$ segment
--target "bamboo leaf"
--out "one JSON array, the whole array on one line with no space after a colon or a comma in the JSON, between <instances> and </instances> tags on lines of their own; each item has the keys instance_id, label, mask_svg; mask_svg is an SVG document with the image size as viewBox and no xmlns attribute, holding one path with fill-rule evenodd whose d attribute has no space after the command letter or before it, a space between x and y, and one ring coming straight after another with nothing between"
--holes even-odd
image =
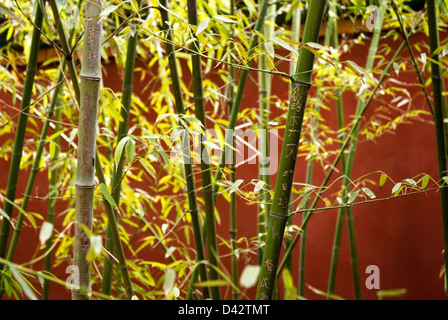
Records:
<instances>
[{"instance_id":1,"label":"bamboo leaf","mask_svg":"<svg viewBox=\"0 0 448 320\"><path fill-rule=\"evenodd\" d=\"M227 23L232 23L236 24L238 22L236 21L221 15L217 15L213 17L213 18L221 21Z\"/></svg>"},{"instance_id":2,"label":"bamboo leaf","mask_svg":"<svg viewBox=\"0 0 448 320\"><path fill-rule=\"evenodd\" d=\"M230 194L236 191L241 184L244 180L240 179L239 179L235 181L230 188L229 193Z\"/></svg>"},{"instance_id":3,"label":"bamboo leaf","mask_svg":"<svg viewBox=\"0 0 448 320\"><path fill-rule=\"evenodd\" d=\"M324 46L318 43L312 42L307 42L306 45L307 46L317 50L326 50L328 49Z\"/></svg>"},{"instance_id":4,"label":"bamboo leaf","mask_svg":"<svg viewBox=\"0 0 448 320\"><path fill-rule=\"evenodd\" d=\"M41 243L41 245L44 245L47 240L51 237L53 230L53 224L47 221L44 221L41 227L39 235L39 239Z\"/></svg>"},{"instance_id":5,"label":"bamboo leaf","mask_svg":"<svg viewBox=\"0 0 448 320\"><path fill-rule=\"evenodd\" d=\"M167 268L165 272L165 277L163 285L163 290L165 295L169 295L171 293L172 289L174 286L176 278L176 272L171 268Z\"/></svg>"},{"instance_id":6,"label":"bamboo leaf","mask_svg":"<svg viewBox=\"0 0 448 320\"><path fill-rule=\"evenodd\" d=\"M297 207L297 210L301 209L299 208L304 208L309 199L311 195L311 190L309 190L304 193L302 198Z\"/></svg>"},{"instance_id":7,"label":"bamboo leaf","mask_svg":"<svg viewBox=\"0 0 448 320\"><path fill-rule=\"evenodd\" d=\"M370 199L375 199L376 197L376 196L372 190L366 187L363 187L362 190Z\"/></svg>"},{"instance_id":8,"label":"bamboo leaf","mask_svg":"<svg viewBox=\"0 0 448 320\"><path fill-rule=\"evenodd\" d=\"M116 149L115 150L114 159L116 163L118 163L120 162L123 151L124 148L126 144L130 138L131 137L125 137L121 139L117 145Z\"/></svg>"},{"instance_id":9,"label":"bamboo leaf","mask_svg":"<svg viewBox=\"0 0 448 320\"><path fill-rule=\"evenodd\" d=\"M354 62L350 60L345 61L345 62L349 69L353 71L356 74L361 77L364 77L366 75L364 71L359 65Z\"/></svg>"},{"instance_id":10,"label":"bamboo leaf","mask_svg":"<svg viewBox=\"0 0 448 320\"><path fill-rule=\"evenodd\" d=\"M422 179L422 183L421 184L422 188L426 188L426 187L428 184L430 178L429 175L425 175Z\"/></svg>"},{"instance_id":11,"label":"bamboo leaf","mask_svg":"<svg viewBox=\"0 0 448 320\"><path fill-rule=\"evenodd\" d=\"M387 175L384 173L382 173L380 178L379 185L380 187L384 186L384 185L387 180Z\"/></svg>"},{"instance_id":12,"label":"bamboo leaf","mask_svg":"<svg viewBox=\"0 0 448 320\"><path fill-rule=\"evenodd\" d=\"M349 204L353 202L355 200L358 195L360 191L361 190L355 190L357 191L352 192L348 200L347 199L347 204Z\"/></svg>"},{"instance_id":13,"label":"bamboo leaf","mask_svg":"<svg viewBox=\"0 0 448 320\"><path fill-rule=\"evenodd\" d=\"M25 295L31 300L38 300L29 282L23 276L20 272L13 267L10 267L13 276L18 283L22 289Z\"/></svg>"},{"instance_id":14,"label":"bamboo leaf","mask_svg":"<svg viewBox=\"0 0 448 320\"><path fill-rule=\"evenodd\" d=\"M107 187L104 183L101 183L99 186L101 192L106 199L113 208L116 208L117 206L117 205L110 193Z\"/></svg>"},{"instance_id":15,"label":"bamboo leaf","mask_svg":"<svg viewBox=\"0 0 448 320\"><path fill-rule=\"evenodd\" d=\"M91 249L93 250L94 254L98 255L101 253L102 247L102 239L101 235L96 235L92 236L90 240L91 240Z\"/></svg>"},{"instance_id":16,"label":"bamboo leaf","mask_svg":"<svg viewBox=\"0 0 448 320\"><path fill-rule=\"evenodd\" d=\"M262 189L265 183L265 181L258 181L255 186L254 188L254 192L257 192Z\"/></svg>"},{"instance_id":17,"label":"bamboo leaf","mask_svg":"<svg viewBox=\"0 0 448 320\"><path fill-rule=\"evenodd\" d=\"M400 183L395 184L393 188L392 189L392 195L393 193L395 197L399 192L402 186L402 185L401 181Z\"/></svg>"},{"instance_id":18,"label":"bamboo leaf","mask_svg":"<svg viewBox=\"0 0 448 320\"><path fill-rule=\"evenodd\" d=\"M223 280L206 280L208 281L199 282L194 284L194 286L201 287L215 287L226 286L228 285L227 281Z\"/></svg>"},{"instance_id":19,"label":"bamboo leaf","mask_svg":"<svg viewBox=\"0 0 448 320\"><path fill-rule=\"evenodd\" d=\"M252 287L257 283L260 270L260 266L256 265L247 265L243 270L240 277L240 284L242 287L247 289Z\"/></svg>"},{"instance_id":20,"label":"bamboo leaf","mask_svg":"<svg viewBox=\"0 0 448 320\"><path fill-rule=\"evenodd\" d=\"M196 31L196 36L198 35L206 29L211 19L209 18L205 18L207 19L202 20L199 24Z\"/></svg>"},{"instance_id":21,"label":"bamboo leaf","mask_svg":"<svg viewBox=\"0 0 448 320\"><path fill-rule=\"evenodd\" d=\"M126 144L126 159L128 163L132 162L134 157L135 151L135 142L132 138L131 140L130 138L129 143Z\"/></svg>"},{"instance_id":22,"label":"bamboo leaf","mask_svg":"<svg viewBox=\"0 0 448 320\"><path fill-rule=\"evenodd\" d=\"M117 5L113 5L109 6L102 11L100 15L102 17L104 17L111 13L117 9L121 6L121 3Z\"/></svg>"},{"instance_id":23,"label":"bamboo leaf","mask_svg":"<svg viewBox=\"0 0 448 320\"><path fill-rule=\"evenodd\" d=\"M281 39L277 37L273 37L272 39L271 37L271 41L289 51L294 53L294 54L298 55L298 53L289 43L284 40Z\"/></svg>"},{"instance_id":24,"label":"bamboo leaf","mask_svg":"<svg viewBox=\"0 0 448 320\"><path fill-rule=\"evenodd\" d=\"M379 300L381 300L386 297L401 297L405 295L407 291L406 289L392 289L390 290L378 290L377 292L377 296Z\"/></svg>"}]
</instances>

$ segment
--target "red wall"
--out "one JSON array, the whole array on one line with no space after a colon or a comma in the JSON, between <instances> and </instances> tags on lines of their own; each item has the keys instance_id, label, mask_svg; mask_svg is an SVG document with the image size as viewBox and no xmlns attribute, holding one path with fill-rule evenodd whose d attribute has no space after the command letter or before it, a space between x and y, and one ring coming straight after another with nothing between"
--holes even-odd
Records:
<instances>
[{"instance_id":1,"label":"red wall","mask_svg":"<svg viewBox=\"0 0 448 320\"><path fill-rule=\"evenodd\" d=\"M443 282L438 276L443 263L441 218L439 194L433 191L425 194L413 195L354 207L354 215L363 299L376 299L376 290L369 290L363 285L367 275L364 271L368 265L377 265L380 270L380 290L404 288L408 291L403 299L444 299ZM406 124L402 124L392 133L385 134L375 140L359 144L352 177L357 178L369 173L381 170L397 182L424 172L436 179L437 169L434 125L429 121L410 121ZM315 212L308 225L308 239L306 273L306 283L321 290L326 291L337 210ZM343 233L335 293L347 299L354 299L350 264L346 223ZM257 205L248 205L243 199L238 200L238 237L254 238L257 233L256 227ZM28 261L37 254L38 231L26 226L19 241L15 261L19 263ZM405 72L401 71L398 79L405 82L415 104L425 108L425 102L418 87L411 85L418 82L410 66ZM229 238L228 203L221 196L217 203L222 221L218 228L219 235ZM365 64L369 42L362 45L356 45L340 60L353 60L361 66ZM249 81L241 108L258 108L258 94L255 81ZM117 76L114 64L107 64L104 85L121 91L121 81ZM247 182L257 177L257 164L246 164L237 169L237 178ZM288 84L278 76L273 76L273 94L287 100ZM48 193L47 180L47 171L39 173L34 189L39 196L44 196ZM326 125L336 129L336 113L334 103L329 103L330 110L322 112ZM345 93L344 98L345 114L353 115L357 102L353 94ZM160 249L142 251L142 259L166 262ZM67 289L52 284L51 299L69 299L70 295ZM29 204L29 210L46 215L47 201L34 199ZM390 196L393 183L389 182L382 188L369 185L378 198ZM296 165L295 182L304 182L306 163L301 157ZM6 187L9 164L2 160L0 164L1 171L0 186L3 191ZM22 172L19 179L18 196L23 193L29 175ZM240 269L247 263L256 264L257 256L249 254L240 259ZM140 82L140 75L136 73L135 93L141 92L146 82ZM387 103L374 102L366 114L366 118L381 105L388 107ZM61 278L67 277L64 273L66 265L62 264L55 272ZM295 270L298 262L299 246L295 247L293 261ZM318 186L323 177L322 172L317 172L313 183ZM308 289L305 298L323 299ZM285 62L278 67L286 73L289 66ZM415 35L413 41L424 41L424 35ZM294 223L300 226L301 216L295 215ZM252 288L247 294L247 298L253 298L255 293ZM221 254L228 254L226 246L220 246ZM400 44L385 40L394 49ZM399 114L394 109L388 108L391 116ZM231 298L229 291L223 290L224 297ZM63 203L58 206L59 213L65 208ZM37 270L43 267L38 263L32 266ZM340 176L340 172L335 172L332 181ZM297 284L297 271L293 272L294 280ZM137 66L145 67L144 62L138 61ZM12 112L3 106L1 112ZM184 69L183 76L188 77L188 70ZM148 91L141 95L144 102ZM371 179L378 181L379 173ZM274 108L274 115L282 111ZM409 57L405 49L402 56ZM2 96L7 103L10 98ZM332 192L338 191L336 184ZM229 269L228 258L224 258ZM63 217L57 217L60 224ZM148 117L155 118L153 112ZM200 182L200 174L195 179ZM310 95L315 96L313 88ZM347 116L346 123L351 119ZM144 182L141 187L146 187Z\"/></svg>"}]
</instances>

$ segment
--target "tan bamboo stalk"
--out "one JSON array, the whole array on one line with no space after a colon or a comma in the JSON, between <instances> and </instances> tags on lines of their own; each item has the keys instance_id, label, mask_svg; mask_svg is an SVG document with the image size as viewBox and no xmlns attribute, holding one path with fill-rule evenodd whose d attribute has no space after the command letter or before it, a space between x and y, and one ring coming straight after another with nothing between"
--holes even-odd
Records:
<instances>
[{"instance_id":1,"label":"tan bamboo stalk","mask_svg":"<svg viewBox=\"0 0 448 320\"><path fill-rule=\"evenodd\" d=\"M76 189L75 202L75 232L74 255L74 265L79 271L79 288L72 289L72 300L90 300L91 280L91 263L86 259L90 246L90 237L83 228L92 229L93 212L94 204L95 172L97 118L99 99L99 92L101 77L100 49L101 45L102 21L100 17L102 6L101 0L90 0L86 2L84 44L81 67L80 80L81 78L80 95L81 99L79 114L77 168L75 185Z\"/></svg>"}]
</instances>

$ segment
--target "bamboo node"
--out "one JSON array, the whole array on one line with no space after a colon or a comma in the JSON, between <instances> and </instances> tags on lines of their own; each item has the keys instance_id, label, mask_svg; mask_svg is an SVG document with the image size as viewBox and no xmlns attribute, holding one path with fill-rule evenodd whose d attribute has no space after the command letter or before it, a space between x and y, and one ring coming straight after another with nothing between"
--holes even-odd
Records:
<instances>
[{"instance_id":1,"label":"bamboo node","mask_svg":"<svg viewBox=\"0 0 448 320\"><path fill-rule=\"evenodd\" d=\"M272 212L268 215L271 217L273 217L284 220L290 219L288 218L292 215L287 215L272 213Z\"/></svg>"},{"instance_id":2,"label":"bamboo node","mask_svg":"<svg viewBox=\"0 0 448 320\"><path fill-rule=\"evenodd\" d=\"M75 182L75 187L79 189L93 189L95 188L95 184L91 185L84 185L76 184Z\"/></svg>"}]
</instances>

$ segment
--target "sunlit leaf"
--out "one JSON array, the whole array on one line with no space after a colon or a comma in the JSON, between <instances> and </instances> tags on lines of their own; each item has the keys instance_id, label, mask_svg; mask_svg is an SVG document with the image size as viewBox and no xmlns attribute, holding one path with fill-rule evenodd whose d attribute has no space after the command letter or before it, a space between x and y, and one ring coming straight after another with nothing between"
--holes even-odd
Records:
<instances>
[{"instance_id":1,"label":"sunlit leaf","mask_svg":"<svg viewBox=\"0 0 448 320\"><path fill-rule=\"evenodd\" d=\"M247 289L252 287L257 283L260 270L260 266L256 265L246 265L242 272L239 280L240 284L242 287Z\"/></svg>"}]
</instances>

